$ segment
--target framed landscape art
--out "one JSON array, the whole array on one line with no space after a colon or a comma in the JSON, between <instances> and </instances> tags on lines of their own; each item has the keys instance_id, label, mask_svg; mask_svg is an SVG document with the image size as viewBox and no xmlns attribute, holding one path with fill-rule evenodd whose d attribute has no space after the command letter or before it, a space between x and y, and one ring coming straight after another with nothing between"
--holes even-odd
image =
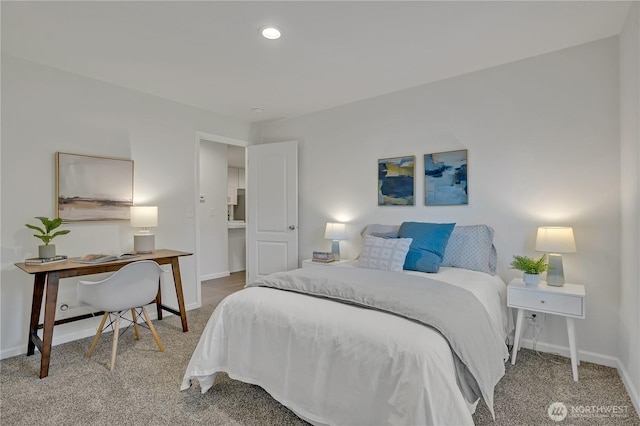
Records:
<instances>
[{"instance_id":1,"label":"framed landscape art","mask_svg":"<svg viewBox=\"0 0 640 426\"><path fill-rule=\"evenodd\" d=\"M125 159L91 156L56 152L56 210L58 217L65 222L130 220L129 210L133 203L133 160Z\"/></svg>"},{"instance_id":2,"label":"framed landscape art","mask_svg":"<svg viewBox=\"0 0 640 426\"><path fill-rule=\"evenodd\" d=\"M414 201L415 183L414 179L415 171L415 156L400 157L381 159L378 160L378 206L393 205L414 205Z\"/></svg>"},{"instance_id":3,"label":"framed landscape art","mask_svg":"<svg viewBox=\"0 0 640 426\"><path fill-rule=\"evenodd\" d=\"M458 150L452 151L424 155L425 183L425 206L440 205L468 205L468 187L467 150Z\"/></svg>"}]
</instances>

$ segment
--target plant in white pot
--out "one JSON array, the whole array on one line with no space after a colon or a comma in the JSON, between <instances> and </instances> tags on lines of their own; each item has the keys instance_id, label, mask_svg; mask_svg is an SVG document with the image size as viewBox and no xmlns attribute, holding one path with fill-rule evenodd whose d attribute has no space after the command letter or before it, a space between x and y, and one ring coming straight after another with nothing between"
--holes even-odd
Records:
<instances>
[{"instance_id":1,"label":"plant in white pot","mask_svg":"<svg viewBox=\"0 0 640 426\"><path fill-rule=\"evenodd\" d=\"M60 235L68 234L71 230L60 230L53 233L51 232L58 228L62 223L62 218L51 219L44 217L35 217L42 222L43 227L27 224L25 226L40 233L41 234L34 234L35 237L43 241L43 245L38 246L39 258L48 258L56 255L56 249L54 244L50 244L51 240Z\"/></svg>"},{"instance_id":2,"label":"plant in white pot","mask_svg":"<svg viewBox=\"0 0 640 426\"><path fill-rule=\"evenodd\" d=\"M511 264L511 268L523 271L523 281L528 285L536 285L540 283L541 279L540 274L541 274L548 269L547 257L544 253L541 258L536 260L536 259L525 256L514 255Z\"/></svg>"}]
</instances>

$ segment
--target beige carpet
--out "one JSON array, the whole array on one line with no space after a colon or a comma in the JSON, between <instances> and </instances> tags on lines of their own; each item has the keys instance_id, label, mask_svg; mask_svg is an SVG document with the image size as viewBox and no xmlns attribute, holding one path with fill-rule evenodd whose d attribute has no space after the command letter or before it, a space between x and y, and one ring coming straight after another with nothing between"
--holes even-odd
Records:
<instances>
[{"instance_id":1,"label":"beige carpet","mask_svg":"<svg viewBox=\"0 0 640 426\"><path fill-rule=\"evenodd\" d=\"M40 357L22 355L0 361L0 425L122 425L126 424L147 425L295 425L304 423L260 388L229 379L226 375L219 375L214 388L202 396L196 387L180 393L179 388L184 371L213 307L209 305L188 313L190 332L182 333L178 317L170 317L155 323L166 351L159 353L149 330L141 330L141 340L136 341L131 329L121 337L115 371L108 372L111 333L104 334L92 359L84 356L92 338L53 347L49 378L38 379ZM492 421L486 407L480 405L474 419L477 425L542 425L547 424L598 425L639 425L640 421L615 369L584 363L580 367L580 383L573 383L569 359L552 357L558 364L540 359L533 351L522 350L516 366L507 365L507 373L496 388L496 422ZM551 402L563 402L567 408L568 416L562 423L553 422L546 413ZM584 413L585 407L625 407L621 417L589 415ZM583 411L578 418L574 409Z\"/></svg>"}]
</instances>

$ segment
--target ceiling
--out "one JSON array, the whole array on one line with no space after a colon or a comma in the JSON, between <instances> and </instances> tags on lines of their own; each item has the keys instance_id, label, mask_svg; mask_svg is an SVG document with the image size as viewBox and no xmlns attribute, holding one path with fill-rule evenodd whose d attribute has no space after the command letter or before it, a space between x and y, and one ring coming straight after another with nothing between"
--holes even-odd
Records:
<instances>
[{"instance_id":1,"label":"ceiling","mask_svg":"<svg viewBox=\"0 0 640 426\"><path fill-rule=\"evenodd\" d=\"M206 1L76 2L2 2L2 51L7 54L207 110L241 120L254 122L296 116L404 89L615 35L621 31L630 3L609 1L529 2L448 1L376 2L351 1L337 2ZM275 41L263 39L257 30L268 23L283 29L283 37ZM253 112L252 107L262 107L262 113Z\"/></svg>"}]
</instances>

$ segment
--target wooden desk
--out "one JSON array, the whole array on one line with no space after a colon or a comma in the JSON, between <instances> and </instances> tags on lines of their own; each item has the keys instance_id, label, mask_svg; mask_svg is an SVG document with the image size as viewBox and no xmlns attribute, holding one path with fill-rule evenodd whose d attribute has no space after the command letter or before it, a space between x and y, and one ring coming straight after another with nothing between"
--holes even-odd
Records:
<instances>
[{"instance_id":1,"label":"wooden desk","mask_svg":"<svg viewBox=\"0 0 640 426\"><path fill-rule=\"evenodd\" d=\"M171 264L177 297L179 310L175 310L162 304L160 284L158 288L156 301L158 319L162 321L162 309L181 317L183 332L188 332L188 327L179 266L179 257L192 255L190 253L164 249L159 249L149 254L142 254L135 258L97 264L84 264L75 262L71 259L62 262L46 265L32 266L17 262L16 266L27 273L34 275L34 287L28 341L27 356L34 355L36 345L41 353L41 361L40 378L48 377L49 365L54 325L62 324L92 317L97 314L102 316L103 312L82 315L63 319L56 321L55 314L57 305L58 287L60 279L115 271L132 262L143 260L153 260L159 264ZM43 325L38 323L40 315L46 282L45 312ZM37 330L43 327L43 338L38 337Z\"/></svg>"}]
</instances>

